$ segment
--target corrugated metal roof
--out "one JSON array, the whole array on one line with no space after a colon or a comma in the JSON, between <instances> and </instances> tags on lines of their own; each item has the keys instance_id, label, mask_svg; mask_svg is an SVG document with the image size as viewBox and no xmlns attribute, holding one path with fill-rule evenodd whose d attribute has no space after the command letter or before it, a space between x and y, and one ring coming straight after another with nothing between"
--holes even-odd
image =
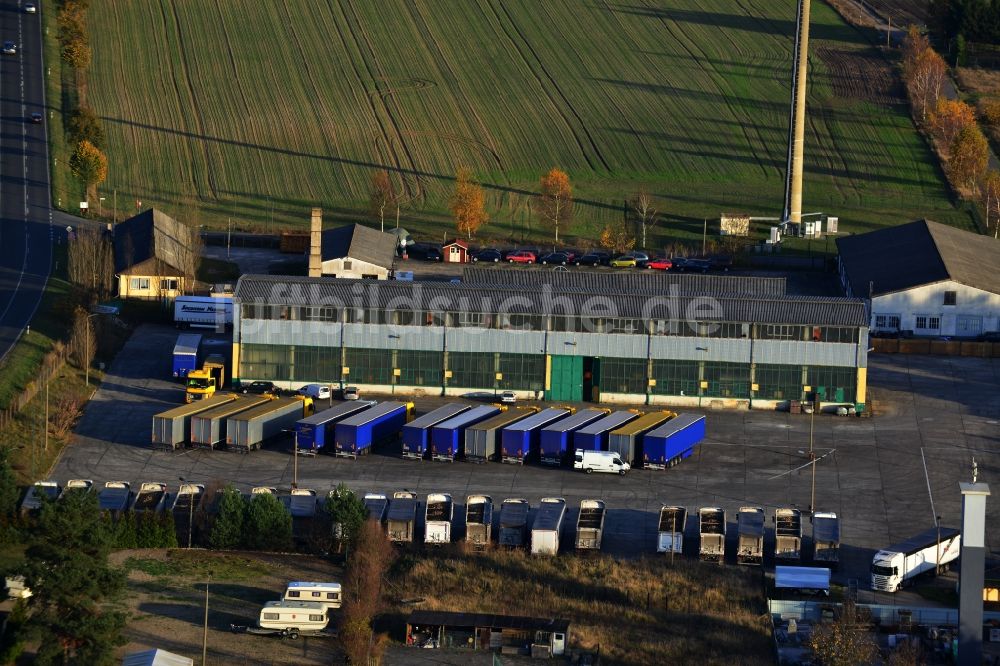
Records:
<instances>
[{"instance_id":1,"label":"corrugated metal roof","mask_svg":"<svg viewBox=\"0 0 1000 666\"><path fill-rule=\"evenodd\" d=\"M406 428L425 428L436 425L450 418L469 410L470 405L455 403L451 403L442 406L415 419L403 427Z\"/></svg>"},{"instance_id":2,"label":"corrugated metal roof","mask_svg":"<svg viewBox=\"0 0 1000 666\"><path fill-rule=\"evenodd\" d=\"M153 258L157 258L169 267L181 271L189 267L194 231L161 211L150 208L122 222L113 228L113 242L115 273L124 273L131 267Z\"/></svg>"},{"instance_id":3,"label":"corrugated metal roof","mask_svg":"<svg viewBox=\"0 0 1000 666\"><path fill-rule=\"evenodd\" d=\"M521 431L539 428L565 417L571 413L569 409L565 408L553 408L545 409L525 419L520 420L509 426L504 430L511 431Z\"/></svg>"},{"instance_id":4,"label":"corrugated metal roof","mask_svg":"<svg viewBox=\"0 0 1000 666\"><path fill-rule=\"evenodd\" d=\"M542 431L562 432L574 431L609 414L608 410L598 409L585 409L545 427Z\"/></svg>"},{"instance_id":5,"label":"corrugated metal roof","mask_svg":"<svg viewBox=\"0 0 1000 666\"><path fill-rule=\"evenodd\" d=\"M311 416L302 419L297 422L299 424L319 426L338 419L355 414L366 409L371 406L375 405L377 401L348 401L316 413Z\"/></svg>"},{"instance_id":6,"label":"corrugated metal roof","mask_svg":"<svg viewBox=\"0 0 1000 666\"><path fill-rule=\"evenodd\" d=\"M517 407L470 426L467 430L490 430L504 427L512 423L525 418L539 411L534 408Z\"/></svg>"},{"instance_id":7,"label":"corrugated metal roof","mask_svg":"<svg viewBox=\"0 0 1000 666\"><path fill-rule=\"evenodd\" d=\"M627 422L635 420L639 415L630 411L623 410L614 412L605 417L578 430L577 433L582 434L597 434L618 428Z\"/></svg>"},{"instance_id":8,"label":"corrugated metal roof","mask_svg":"<svg viewBox=\"0 0 1000 666\"><path fill-rule=\"evenodd\" d=\"M700 420L705 420L705 416L697 414L680 414L666 423L647 433L646 437L668 437Z\"/></svg>"},{"instance_id":9,"label":"corrugated metal roof","mask_svg":"<svg viewBox=\"0 0 1000 666\"><path fill-rule=\"evenodd\" d=\"M475 628L515 629L533 631L543 631L557 633L567 633L570 624L568 620L556 618L536 618L478 613L453 612L424 610L412 611L406 623L411 626L420 625L442 626Z\"/></svg>"},{"instance_id":10,"label":"corrugated metal roof","mask_svg":"<svg viewBox=\"0 0 1000 666\"><path fill-rule=\"evenodd\" d=\"M604 272L571 270L559 271L496 267L466 267L463 272L463 283L491 287L501 285L535 290L542 285L548 285L554 290L604 294L621 293L656 295L665 295L674 290L685 295L748 295L778 297L786 295L786 279L781 277L736 276L712 274L669 273L657 271L639 272Z\"/></svg>"},{"instance_id":11,"label":"corrugated metal roof","mask_svg":"<svg viewBox=\"0 0 1000 666\"><path fill-rule=\"evenodd\" d=\"M122 661L122 666L193 666L194 662L193 659L179 655L160 649L153 649L144 651L127 654Z\"/></svg>"},{"instance_id":12,"label":"corrugated metal roof","mask_svg":"<svg viewBox=\"0 0 1000 666\"><path fill-rule=\"evenodd\" d=\"M854 295L864 297L896 292L923 285L949 280L1000 295L1000 272L985 269L1000 266L1000 241L924 219L909 223L836 239L838 251Z\"/></svg>"},{"instance_id":13,"label":"corrugated metal roof","mask_svg":"<svg viewBox=\"0 0 1000 666\"><path fill-rule=\"evenodd\" d=\"M237 284L236 296L241 302L281 305L307 305L380 309L488 313L498 312L542 314L583 313L595 318L609 317L776 324L796 324L865 327L868 320L863 300L838 297L783 296L779 298L744 296L712 296L584 293L571 291L540 291L537 285L521 288L504 285L492 287L438 282L405 282L253 275L244 275Z\"/></svg>"},{"instance_id":14,"label":"corrugated metal roof","mask_svg":"<svg viewBox=\"0 0 1000 666\"><path fill-rule=\"evenodd\" d=\"M613 431L609 434L616 435L633 435L647 431L661 424L673 415L669 412L662 411L660 412L653 412L645 414Z\"/></svg>"},{"instance_id":15,"label":"corrugated metal roof","mask_svg":"<svg viewBox=\"0 0 1000 666\"><path fill-rule=\"evenodd\" d=\"M450 418L433 426L434 430L441 429L450 429L461 428L471 423L475 423L499 413L500 409L497 407L489 405L480 405Z\"/></svg>"}]
</instances>

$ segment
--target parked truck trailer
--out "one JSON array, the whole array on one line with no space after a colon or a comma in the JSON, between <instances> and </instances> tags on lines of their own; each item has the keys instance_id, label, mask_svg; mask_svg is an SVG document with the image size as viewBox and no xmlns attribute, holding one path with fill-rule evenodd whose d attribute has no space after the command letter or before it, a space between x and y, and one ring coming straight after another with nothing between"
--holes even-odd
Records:
<instances>
[{"instance_id":1,"label":"parked truck trailer","mask_svg":"<svg viewBox=\"0 0 1000 666\"><path fill-rule=\"evenodd\" d=\"M777 508L774 513L775 535L775 557L776 563L793 565L801 560L802 555L801 550L802 536L801 513L798 509L788 508Z\"/></svg>"},{"instance_id":2,"label":"parked truck trailer","mask_svg":"<svg viewBox=\"0 0 1000 666\"><path fill-rule=\"evenodd\" d=\"M493 517L493 499L487 495L471 495L466 498L466 541L477 547L483 547L491 543L491 536Z\"/></svg>"},{"instance_id":3,"label":"parked truck trailer","mask_svg":"<svg viewBox=\"0 0 1000 666\"><path fill-rule=\"evenodd\" d=\"M425 543L438 545L451 543L451 531L454 514L454 504L451 495L446 493L428 494L425 506Z\"/></svg>"},{"instance_id":4,"label":"parked truck trailer","mask_svg":"<svg viewBox=\"0 0 1000 666\"><path fill-rule=\"evenodd\" d=\"M464 436L465 442L465 460L474 463L483 463L493 460L498 460L500 455L500 434L504 428L539 411L537 407L528 407L520 406L496 415L466 428Z\"/></svg>"},{"instance_id":5,"label":"parked truck trailer","mask_svg":"<svg viewBox=\"0 0 1000 666\"><path fill-rule=\"evenodd\" d=\"M832 569L836 569L839 563L839 547L840 543L839 518L835 512L815 512L812 517L813 543L813 562L826 566Z\"/></svg>"},{"instance_id":6,"label":"parked truck trailer","mask_svg":"<svg viewBox=\"0 0 1000 666\"><path fill-rule=\"evenodd\" d=\"M687 514L686 508L680 506L662 505L659 513L658 524L657 552L678 555L683 555L683 538L686 524Z\"/></svg>"},{"instance_id":7,"label":"parked truck trailer","mask_svg":"<svg viewBox=\"0 0 1000 666\"><path fill-rule=\"evenodd\" d=\"M171 505L170 510L173 517L178 544L182 545L186 544L189 549L192 545L196 536L195 532L194 515L200 508L205 492L204 484L181 483Z\"/></svg>"},{"instance_id":8,"label":"parked truck trailer","mask_svg":"<svg viewBox=\"0 0 1000 666\"><path fill-rule=\"evenodd\" d=\"M725 554L726 522L726 513L724 509L716 507L704 507L699 509L699 558L704 561L724 562Z\"/></svg>"},{"instance_id":9,"label":"parked truck trailer","mask_svg":"<svg viewBox=\"0 0 1000 666\"><path fill-rule=\"evenodd\" d=\"M737 516L738 537L737 556L737 564L761 566L763 559L763 547L765 527L765 518L764 509L760 507L744 506L739 509Z\"/></svg>"},{"instance_id":10,"label":"parked truck trailer","mask_svg":"<svg viewBox=\"0 0 1000 666\"><path fill-rule=\"evenodd\" d=\"M600 550L601 546L606 513L605 501L596 499L585 499L581 501L576 530L576 550Z\"/></svg>"},{"instance_id":11,"label":"parked truck trailer","mask_svg":"<svg viewBox=\"0 0 1000 666\"><path fill-rule=\"evenodd\" d=\"M161 513L169 504L170 496L165 483L159 482L143 482L134 497L129 508L136 513Z\"/></svg>"},{"instance_id":12,"label":"parked truck trailer","mask_svg":"<svg viewBox=\"0 0 1000 666\"><path fill-rule=\"evenodd\" d=\"M573 452L572 439L575 432L589 424L594 422L610 413L610 409L598 409L594 408L580 411L543 428L539 435L540 462L545 465L566 465L572 460Z\"/></svg>"},{"instance_id":13,"label":"parked truck trailer","mask_svg":"<svg viewBox=\"0 0 1000 666\"><path fill-rule=\"evenodd\" d=\"M28 514L40 510L45 499L51 500L55 500L62 494L62 489L58 483L54 481L39 481L29 487L21 504L20 508L21 514Z\"/></svg>"},{"instance_id":14,"label":"parked truck trailer","mask_svg":"<svg viewBox=\"0 0 1000 666\"><path fill-rule=\"evenodd\" d=\"M558 555L561 531L566 511L566 503L564 498L543 498L540 503L531 532L531 554L536 555Z\"/></svg>"},{"instance_id":15,"label":"parked truck trailer","mask_svg":"<svg viewBox=\"0 0 1000 666\"><path fill-rule=\"evenodd\" d=\"M183 333L179 335L173 349L172 360L172 377L179 379L185 379L190 371L197 369L201 348L202 336L198 334Z\"/></svg>"},{"instance_id":16,"label":"parked truck trailer","mask_svg":"<svg viewBox=\"0 0 1000 666\"><path fill-rule=\"evenodd\" d=\"M335 425L335 452L337 456L354 458L370 452L373 447L393 440L397 438L403 426L413 419L414 407L412 402L402 402L391 401L378 404L362 412L346 418Z\"/></svg>"},{"instance_id":17,"label":"parked truck trailer","mask_svg":"<svg viewBox=\"0 0 1000 666\"><path fill-rule=\"evenodd\" d=\"M609 433L608 438L609 451L618 453L623 461L627 462L633 467L641 466L643 461L642 439L644 435L676 416L672 411L658 411L645 414L617 429Z\"/></svg>"},{"instance_id":18,"label":"parked truck trailer","mask_svg":"<svg viewBox=\"0 0 1000 666\"><path fill-rule=\"evenodd\" d=\"M935 574L947 570L952 562L960 557L961 545L961 534L959 529L943 527L933 527L901 542L880 550L874 555L871 568L871 589L878 591L893 592L911 584L915 578L924 574Z\"/></svg>"},{"instance_id":19,"label":"parked truck trailer","mask_svg":"<svg viewBox=\"0 0 1000 666\"><path fill-rule=\"evenodd\" d=\"M431 428L430 441L430 457L434 460L452 462L463 453L464 436L467 428L496 415L505 409L490 405L480 405L459 414L439 423Z\"/></svg>"},{"instance_id":20,"label":"parked truck trailer","mask_svg":"<svg viewBox=\"0 0 1000 666\"><path fill-rule=\"evenodd\" d=\"M394 542L409 543L413 542L415 538L418 503L417 494L410 491L398 491L394 493L387 512L387 528L389 540Z\"/></svg>"},{"instance_id":21,"label":"parked truck trailer","mask_svg":"<svg viewBox=\"0 0 1000 666\"><path fill-rule=\"evenodd\" d=\"M696 446L704 439L706 419L703 415L689 414L681 414L645 434L642 439L643 452L642 457L643 467L650 469L664 469L674 466L684 459L691 456Z\"/></svg>"},{"instance_id":22,"label":"parked truck trailer","mask_svg":"<svg viewBox=\"0 0 1000 666\"><path fill-rule=\"evenodd\" d=\"M618 410L581 428L572 434L574 451L607 451L609 433L640 417L640 412L633 410Z\"/></svg>"},{"instance_id":23,"label":"parked truck trailer","mask_svg":"<svg viewBox=\"0 0 1000 666\"><path fill-rule=\"evenodd\" d=\"M297 453L304 455L315 455L322 452L332 453L334 449L335 428L336 424L353 415L363 411L376 404L374 400L359 400L342 403L297 421L294 428Z\"/></svg>"},{"instance_id":24,"label":"parked truck trailer","mask_svg":"<svg viewBox=\"0 0 1000 666\"><path fill-rule=\"evenodd\" d=\"M191 420L194 415L200 414L216 407L228 404L238 399L238 395L229 393L217 395L197 402L172 408L153 416L152 427L152 444L155 449L168 450L175 450L182 445L189 439L191 432Z\"/></svg>"},{"instance_id":25,"label":"parked truck trailer","mask_svg":"<svg viewBox=\"0 0 1000 666\"><path fill-rule=\"evenodd\" d=\"M538 413L509 425L501 431L501 461L507 463L522 464L538 457L541 430L551 424L574 414L575 408L552 407L543 410Z\"/></svg>"},{"instance_id":26,"label":"parked truck trailer","mask_svg":"<svg viewBox=\"0 0 1000 666\"><path fill-rule=\"evenodd\" d=\"M297 421L312 414L313 406L312 398L297 396L288 398L278 398L230 417L226 427L226 445L229 450L244 453L261 448L264 442L274 439L293 430Z\"/></svg>"},{"instance_id":27,"label":"parked truck trailer","mask_svg":"<svg viewBox=\"0 0 1000 666\"><path fill-rule=\"evenodd\" d=\"M266 403L274 398L269 395L248 395L191 416L190 421L191 434L189 440L193 447L211 449L225 442L227 435L227 427L229 418L235 415Z\"/></svg>"},{"instance_id":28,"label":"parked truck trailer","mask_svg":"<svg viewBox=\"0 0 1000 666\"><path fill-rule=\"evenodd\" d=\"M426 457L430 450L432 428L470 409L470 405L454 403L444 405L432 411L417 418L402 427L402 457L408 459L422 460Z\"/></svg>"},{"instance_id":29,"label":"parked truck trailer","mask_svg":"<svg viewBox=\"0 0 1000 666\"><path fill-rule=\"evenodd\" d=\"M500 545L512 547L524 547L527 537L527 521L530 508L528 501L522 498L509 498L502 501L499 522L499 532L498 539Z\"/></svg>"},{"instance_id":30,"label":"parked truck trailer","mask_svg":"<svg viewBox=\"0 0 1000 666\"><path fill-rule=\"evenodd\" d=\"M130 503L132 498L132 494L129 482L119 481L110 481L105 483L103 488L98 493L99 510L109 512L113 518L116 518L128 509Z\"/></svg>"},{"instance_id":31,"label":"parked truck trailer","mask_svg":"<svg viewBox=\"0 0 1000 666\"><path fill-rule=\"evenodd\" d=\"M380 523L385 520L387 510L389 501L386 495L381 493L368 493L364 495L363 500L367 513L369 519Z\"/></svg>"}]
</instances>

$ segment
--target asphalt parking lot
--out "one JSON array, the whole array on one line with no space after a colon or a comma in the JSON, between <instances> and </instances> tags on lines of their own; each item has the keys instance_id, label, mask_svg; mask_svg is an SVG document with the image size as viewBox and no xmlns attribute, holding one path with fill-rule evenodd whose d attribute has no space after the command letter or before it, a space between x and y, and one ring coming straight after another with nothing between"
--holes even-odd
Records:
<instances>
[{"instance_id":1,"label":"asphalt parking lot","mask_svg":"<svg viewBox=\"0 0 1000 666\"><path fill-rule=\"evenodd\" d=\"M817 510L834 510L841 518L842 545L840 579L858 578L862 589L873 551L933 526L935 513L947 527L960 525L961 500L958 482L971 480L973 457L978 462L979 479L1000 486L1000 362L996 359L880 355L871 357L870 388L876 415L871 418L793 415L779 412L708 411L708 438L690 459L667 471L637 470L623 477L523 466L405 461L398 457L398 446L353 460L322 456L298 459L298 485L324 494L341 482L360 492L408 489L421 493L450 492L460 504L468 494L489 493L497 503L508 497L526 497L534 506L544 496L562 496L572 508L585 498L603 498L609 507L604 550L623 556L654 552L657 513L662 503L685 505L692 513L702 506L722 506L729 514L729 551L735 550L735 513L741 505L759 505L770 514L779 506L809 507L812 477L807 464L811 419L817 462L815 485ZM74 437L49 476L56 481L86 477L100 484L108 480L159 481L175 486L180 476L194 482L231 481L244 490L263 484L289 490L295 470L289 442L280 442L246 456L222 451L154 451L150 445L151 415L182 402L182 386L169 378L170 352L177 333L170 327L144 326L137 330L117 357L79 423ZM692 554L697 550L697 522L689 517L684 548ZM1000 557L1000 530L987 530L987 544L994 559ZM1000 525L1000 500L992 499L987 524ZM417 412L427 411L443 399L417 399ZM567 523L575 522L576 511L570 511ZM767 547L773 549L773 528Z\"/></svg>"}]
</instances>

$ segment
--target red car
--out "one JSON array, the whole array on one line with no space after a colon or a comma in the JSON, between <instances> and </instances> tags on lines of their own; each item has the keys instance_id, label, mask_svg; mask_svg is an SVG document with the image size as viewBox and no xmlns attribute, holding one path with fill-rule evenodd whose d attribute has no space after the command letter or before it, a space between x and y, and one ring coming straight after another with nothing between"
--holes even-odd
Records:
<instances>
[{"instance_id":1,"label":"red car","mask_svg":"<svg viewBox=\"0 0 1000 666\"><path fill-rule=\"evenodd\" d=\"M509 263L515 263L534 264L536 261L536 256L533 252L523 250L509 253L506 258Z\"/></svg>"},{"instance_id":2,"label":"red car","mask_svg":"<svg viewBox=\"0 0 1000 666\"><path fill-rule=\"evenodd\" d=\"M666 271L671 269L673 265L670 259L666 258L656 258L650 260L647 264L647 268Z\"/></svg>"}]
</instances>

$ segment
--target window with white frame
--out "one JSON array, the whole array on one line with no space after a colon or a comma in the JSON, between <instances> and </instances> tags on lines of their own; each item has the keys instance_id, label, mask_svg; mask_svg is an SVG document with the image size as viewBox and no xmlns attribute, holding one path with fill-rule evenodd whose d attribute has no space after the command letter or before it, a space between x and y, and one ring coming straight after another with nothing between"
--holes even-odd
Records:
<instances>
[{"instance_id":1,"label":"window with white frame","mask_svg":"<svg viewBox=\"0 0 1000 666\"><path fill-rule=\"evenodd\" d=\"M916 315L915 320L915 329L925 331L938 331L940 328L940 317L929 315Z\"/></svg>"},{"instance_id":2,"label":"window with white frame","mask_svg":"<svg viewBox=\"0 0 1000 666\"><path fill-rule=\"evenodd\" d=\"M900 316L897 314L877 314L874 316L875 322L874 328L877 330L894 331L898 331L900 327Z\"/></svg>"},{"instance_id":3,"label":"window with white frame","mask_svg":"<svg viewBox=\"0 0 1000 666\"><path fill-rule=\"evenodd\" d=\"M133 290L150 290L150 281L149 277L143 278L134 277L130 279L130 288Z\"/></svg>"}]
</instances>

